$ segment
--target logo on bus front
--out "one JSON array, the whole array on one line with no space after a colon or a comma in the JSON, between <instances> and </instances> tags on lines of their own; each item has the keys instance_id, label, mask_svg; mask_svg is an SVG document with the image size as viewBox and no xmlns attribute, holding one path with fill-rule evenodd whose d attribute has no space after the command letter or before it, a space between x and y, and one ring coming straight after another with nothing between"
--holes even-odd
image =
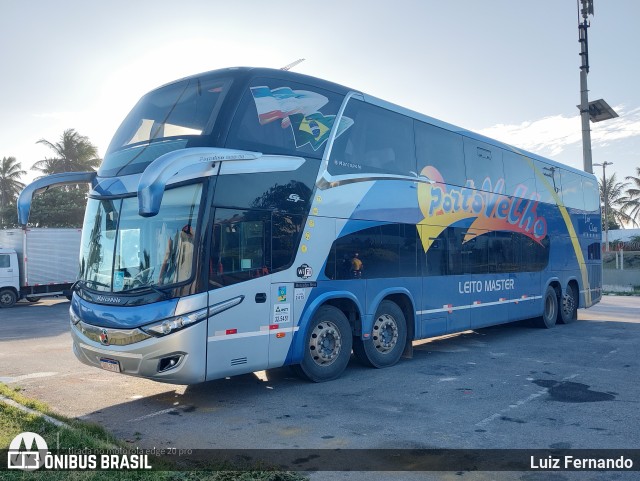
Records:
<instances>
[{"instance_id":1,"label":"logo on bus front","mask_svg":"<svg viewBox=\"0 0 640 481\"><path fill-rule=\"evenodd\" d=\"M101 344L105 345L109 345L110 341L109 342L108 332L106 329L102 329L100 333L99 337Z\"/></svg>"},{"instance_id":2,"label":"logo on bus front","mask_svg":"<svg viewBox=\"0 0 640 481\"><path fill-rule=\"evenodd\" d=\"M297 268L297 276L303 279L307 279L311 277L313 275L313 271L311 267L307 264L305 264L307 263L303 264Z\"/></svg>"}]
</instances>

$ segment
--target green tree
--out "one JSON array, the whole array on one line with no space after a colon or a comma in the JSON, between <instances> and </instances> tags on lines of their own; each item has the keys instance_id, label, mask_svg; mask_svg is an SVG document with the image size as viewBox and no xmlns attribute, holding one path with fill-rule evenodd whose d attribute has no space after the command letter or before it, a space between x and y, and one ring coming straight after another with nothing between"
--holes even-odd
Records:
<instances>
[{"instance_id":1,"label":"green tree","mask_svg":"<svg viewBox=\"0 0 640 481\"><path fill-rule=\"evenodd\" d=\"M625 212L633 219L633 224L637 226L640 224L640 167L636 167L636 172L637 176L628 176L624 179L631 182L632 187L628 188L625 193L626 198L624 208Z\"/></svg>"},{"instance_id":2,"label":"green tree","mask_svg":"<svg viewBox=\"0 0 640 481\"><path fill-rule=\"evenodd\" d=\"M11 209L15 210L16 199L20 191L24 188L24 184L19 179L27 173L22 169L21 163L16 161L16 157L3 157L0 166L0 227L4 227L13 224L14 218L10 213Z\"/></svg>"},{"instance_id":3,"label":"green tree","mask_svg":"<svg viewBox=\"0 0 640 481\"><path fill-rule=\"evenodd\" d=\"M61 186L56 188L51 188L41 194L34 196L29 221L30 224L37 227L59 227L78 228L82 226L86 204L86 189L82 188L74 188L67 190Z\"/></svg>"},{"instance_id":4,"label":"green tree","mask_svg":"<svg viewBox=\"0 0 640 481\"><path fill-rule=\"evenodd\" d=\"M44 145L50 149L55 154L54 157L46 158L35 163L32 169L36 170L48 175L56 173L68 172L85 171L93 170L99 166L101 160L98 156L97 147L91 143L87 137L81 135L73 129L68 129L63 132L59 142L53 143L45 139L41 139L36 143Z\"/></svg>"},{"instance_id":5,"label":"green tree","mask_svg":"<svg viewBox=\"0 0 640 481\"><path fill-rule=\"evenodd\" d=\"M625 190L629 185L629 183L618 182L614 173L603 181L599 178L600 193L603 209L602 216L603 228L607 222L609 230L619 229L621 225L630 224L635 224L634 219L624 211L628 199L625 195Z\"/></svg>"}]
</instances>

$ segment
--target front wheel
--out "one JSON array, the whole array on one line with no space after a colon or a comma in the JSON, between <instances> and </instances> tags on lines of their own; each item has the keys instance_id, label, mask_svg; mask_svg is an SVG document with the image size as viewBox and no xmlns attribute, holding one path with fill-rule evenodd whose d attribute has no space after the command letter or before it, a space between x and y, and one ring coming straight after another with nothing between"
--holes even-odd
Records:
<instances>
[{"instance_id":1,"label":"front wheel","mask_svg":"<svg viewBox=\"0 0 640 481\"><path fill-rule=\"evenodd\" d=\"M17 296L15 292L11 289L5 289L0 291L0 308L8 308L13 306L17 301Z\"/></svg>"},{"instance_id":2,"label":"front wheel","mask_svg":"<svg viewBox=\"0 0 640 481\"><path fill-rule=\"evenodd\" d=\"M563 324L568 324L574 322L577 318L578 296L577 290L575 286L570 283L561 297L558 321Z\"/></svg>"},{"instance_id":3,"label":"front wheel","mask_svg":"<svg viewBox=\"0 0 640 481\"><path fill-rule=\"evenodd\" d=\"M405 346L407 333L406 320L404 314L398 305L391 301L386 300L381 302L374 317L373 329L370 340L355 339L353 348L356 358L362 363L369 366L380 368L391 366L397 363L401 356Z\"/></svg>"},{"instance_id":4,"label":"front wheel","mask_svg":"<svg viewBox=\"0 0 640 481\"><path fill-rule=\"evenodd\" d=\"M543 315L537 319L537 326L543 328L551 328L555 326L558 315L558 296L556 290L552 286L548 286L543 297Z\"/></svg>"},{"instance_id":5,"label":"front wheel","mask_svg":"<svg viewBox=\"0 0 640 481\"><path fill-rule=\"evenodd\" d=\"M294 366L294 370L300 375L314 382L323 382L338 378L342 373L348 364L352 347L352 331L349 322L344 314L334 306L322 306L314 315L305 340L305 350L303 359L299 366Z\"/></svg>"}]
</instances>

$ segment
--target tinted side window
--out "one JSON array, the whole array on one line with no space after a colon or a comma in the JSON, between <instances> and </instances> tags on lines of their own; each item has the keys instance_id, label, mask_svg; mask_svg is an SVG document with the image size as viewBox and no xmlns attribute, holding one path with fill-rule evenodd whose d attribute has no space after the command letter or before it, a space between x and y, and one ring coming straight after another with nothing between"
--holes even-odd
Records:
<instances>
[{"instance_id":1,"label":"tinted side window","mask_svg":"<svg viewBox=\"0 0 640 481\"><path fill-rule=\"evenodd\" d=\"M343 100L342 96L316 87L277 79L259 78L253 80L242 100L233 121L226 143L227 147L270 153L275 153L322 158L323 152L337 113Z\"/></svg>"},{"instance_id":2,"label":"tinted side window","mask_svg":"<svg viewBox=\"0 0 640 481\"><path fill-rule=\"evenodd\" d=\"M349 174L386 173L404 175L410 175L416 171L412 119L402 115L352 98L345 109L344 116L353 121L353 125L334 141L328 168L330 174L335 175Z\"/></svg>"},{"instance_id":3,"label":"tinted side window","mask_svg":"<svg viewBox=\"0 0 640 481\"><path fill-rule=\"evenodd\" d=\"M464 243L462 247L462 252L465 257L466 268L468 273L477 274L485 274L489 272L489 245L490 237L488 233L475 232L476 236Z\"/></svg>"},{"instance_id":4,"label":"tinted side window","mask_svg":"<svg viewBox=\"0 0 640 481\"><path fill-rule=\"evenodd\" d=\"M281 172L249 173L222 175L218 176L214 197L214 204L218 206L286 211L297 214L305 214L309 209L311 195L319 167L319 161L314 159L308 159L297 171Z\"/></svg>"},{"instance_id":5,"label":"tinted side window","mask_svg":"<svg viewBox=\"0 0 640 481\"><path fill-rule=\"evenodd\" d=\"M538 188L538 193L542 202L553 204L557 204L551 192L553 189L562 199L561 186L560 169L542 162L534 160L536 167L545 178L545 180L541 180L537 182Z\"/></svg>"},{"instance_id":6,"label":"tinted side window","mask_svg":"<svg viewBox=\"0 0 640 481\"><path fill-rule=\"evenodd\" d=\"M332 254L327 263L324 274L331 279L376 278L411 277L417 276L416 255L416 226L397 224L385 224L370 227L348 234L336 240L331 250Z\"/></svg>"},{"instance_id":7,"label":"tinted side window","mask_svg":"<svg viewBox=\"0 0 640 481\"><path fill-rule=\"evenodd\" d=\"M210 288L222 287L268 274L270 270L270 262L269 221L270 213L262 211L248 211L225 209L216 209L213 230L209 271L209 282Z\"/></svg>"},{"instance_id":8,"label":"tinted side window","mask_svg":"<svg viewBox=\"0 0 640 481\"><path fill-rule=\"evenodd\" d=\"M300 239L304 222L304 217L299 215L293 215L276 213L272 213L271 232L272 230L271 249L272 258L271 261L271 272L276 272L287 268L292 264Z\"/></svg>"},{"instance_id":9,"label":"tinted side window","mask_svg":"<svg viewBox=\"0 0 640 481\"><path fill-rule=\"evenodd\" d=\"M448 227L435 239L426 253L426 268L425 275L429 276L494 273L523 272L534 272L542 270L547 266L549 258L549 239L547 235L539 244L523 234L497 231L485 233L465 242L466 229Z\"/></svg>"},{"instance_id":10,"label":"tinted side window","mask_svg":"<svg viewBox=\"0 0 640 481\"><path fill-rule=\"evenodd\" d=\"M475 188L479 190L495 191L495 187L504 177L502 153L502 149L488 144L464 137L464 142L466 178L474 183Z\"/></svg>"},{"instance_id":11,"label":"tinted side window","mask_svg":"<svg viewBox=\"0 0 640 481\"><path fill-rule=\"evenodd\" d=\"M578 174L561 169L562 196L563 202L566 207L585 210L585 205L583 196L582 177Z\"/></svg>"},{"instance_id":12,"label":"tinted side window","mask_svg":"<svg viewBox=\"0 0 640 481\"><path fill-rule=\"evenodd\" d=\"M595 212L600 210L600 201L599 188L597 183L595 179L589 178L583 178L582 183L584 196L585 206L585 210L589 212Z\"/></svg>"},{"instance_id":13,"label":"tinted side window","mask_svg":"<svg viewBox=\"0 0 640 481\"><path fill-rule=\"evenodd\" d=\"M464 187L466 181L463 142L461 135L421 122L415 121L416 152L419 174L427 167L434 167L442 177L444 182ZM429 173L424 173L429 177Z\"/></svg>"},{"instance_id":14,"label":"tinted side window","mask_svg":"<svg viewBox=\"0 0 640 481\"><path fill-rule=\"evenodd\" d=\"M10 266L10 256L6 254L0 254L0 268L9 268Z\"/></svg>"},{"instance_id":15,"label":"tinted side window","mask_svg":"<svg viewBox=\"0 0 640 481\"><path fill-rule=\"evenodd\" d=\"M514 152L505 151L503 154L503 165L505 176L505 194L512 195L524 198L530 198L531 195L538 190L536 184L535 173L532 167L534 161Z\"/></svg>"},{"instance_id":16,"label":"tinted side window","mask_svg":"<svg viewBox=\"0 0 640 481\"><path fill-rule=\"evenodd\" d=\"M215 212L215 217L212 235L209 275L210 288L222 287L269 274L288 268L291 264L297 249L304 220L302 216L255 210L218 209Z\"/></svg>"}]
</instances>

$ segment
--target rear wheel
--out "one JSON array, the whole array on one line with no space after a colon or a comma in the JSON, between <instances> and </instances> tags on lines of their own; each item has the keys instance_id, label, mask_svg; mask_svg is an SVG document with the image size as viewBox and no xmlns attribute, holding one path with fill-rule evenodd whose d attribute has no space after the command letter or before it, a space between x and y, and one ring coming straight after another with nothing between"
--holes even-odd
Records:
<instances>
[{"instance_id":1,"label":"rear wheel","mask_svg":"<svg viewBox=\"0 0 640 481\"><path fill-rule=\"evenodd\" d=\"M391 301L385 300L379 306L374 317L373 329L370 340L355 339L353 348L356 358L363 364L379 368L393 366L400 358L405 346L407 333L406 320L404 314L398 305Z\"/></svg>"},{"instance_id":2,"label":"rear wheel","mask_svg":"<svg viewBox=\"0 0 640 481\"><path fill-rule=\"evenodd\" d=\"M28 296L27 295L26 300L31 303L35 303L39 301L41 299L38 297Z\"/></svg>"},{"instance_id":3,"label":"rear wheel","mask_svg":"<svg viewBox=\"0 0 640 481\"><path fill-rule=\"evenodd\" d=\"M344 314L334 306L322 306L313 317L305 342L305 350L303 359L299 366L294 366L294 370L300 375L314 382L322 382L332 380L340 376L348 364L352 347L352 331L349 322Z\"/></svg>"},{"instance_id":4,"label":"rear wheel","mask_svg":"<svg viewBox=\"0 0 640 481\"><path fill-rule=\"evenodd\" d=\"M11 289L4 289L0 291L0 308L8 308L13 306L17 301L17 296L15 292Z\"/></svg>"},{"instance_id":5,"label":"rear wheel","mask_svg":"<svg viewBox=\"0 0 640 481\"><path fill-rule=\"evenodd\" d=\"M537 326L543 328L551 328L555 326L558 315L558 298L556 290L552 286L548 286L543 297L543 316L537 319Z\"/></svg>"},{"instance_id":6,"label":"rear wheel","mask_svg":"<svg viewBox=\"0 0 640 481\"><path fill-rule=\"evenodd\" d=\"M566 289L566 290L562 295L560 301L558 321L563 324L568 324L574 322L577 318L578 296L577 289L573 284L569 284Z\"/></svg>"}]
</instances>

